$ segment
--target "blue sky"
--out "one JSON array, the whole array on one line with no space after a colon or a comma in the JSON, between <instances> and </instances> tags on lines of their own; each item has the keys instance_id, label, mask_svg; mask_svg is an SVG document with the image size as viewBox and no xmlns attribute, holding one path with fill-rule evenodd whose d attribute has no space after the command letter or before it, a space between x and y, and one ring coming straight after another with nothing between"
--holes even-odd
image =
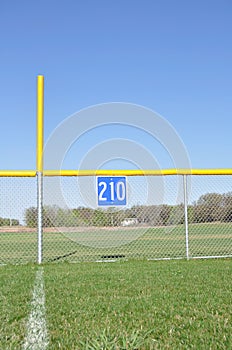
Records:
<instances>
[{"instance_id":1,"label":"blue sky","mask_svg":"<svg viewBox=\"0 0 232 350\"><path fill-rule=\"evenodd\" d=\"M0 1L1 57L1 80L0 89L1 103L0 114L1 122L0 155L1 169L35 169L36 101L36 76L42 73L45 77L45 142L59 123L72 114L91 105L108 102L128 102L144 106L157 112L170 122L182 139L188 151L192 167L197 168L231 168L232 80L232 3L228 0L189 0L127 0L43 1ZM75 161L68 155L65 167L77 167L80 160L96 142L104 141L106 135L104 129L94 132L78 143L73 151ZM172 167L163 150L147 137L143 135L143 141L150 152L155 152L161 167ZM117 128L106 134L117 138ZM127 136L126 130L121 130L119 134ZM134 134L135 140L141 136Z\"/></svg>"}]
</instances>

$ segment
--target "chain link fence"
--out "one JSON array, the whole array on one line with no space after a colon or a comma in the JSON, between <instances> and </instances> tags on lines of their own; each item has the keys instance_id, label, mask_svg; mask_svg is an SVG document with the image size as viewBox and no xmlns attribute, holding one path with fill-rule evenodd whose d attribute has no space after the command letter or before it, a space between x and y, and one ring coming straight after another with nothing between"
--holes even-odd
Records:
<instances>
[{"instance_id":1,"label":"chain link fence","mask_svg":"<svg viewBox=\"0 0 232 350\"><path fill-rule=\"evenodd\" d=\"M72 176L44 176L43 181L43 204L42 215L43 225L42 262L69 261L110 261L120 259L164 259L232 256L232 176L228 175L212 176L199 176L172 175L168 176L127 176L127 204L123 206L107 206L99 207L97 200L97 178L93 176L82 177ZM37 229L38 222L37 199L37 186L35 177L0 177L1 196L0 201L0 264L36 262L38 258Z\"/></svg>"},{"instance_id":2,"label":"chain link fence","mask_svg":"<svg viewBox=\"0 0 232 350\"><path fill-rule=\"evenodd\" d=\"M212 176L192 176L191 179L192 185L191 194L188 203L188 220L190 256L192 257L225 256L232 256L232 176L220 176L214 175Z\"/></svg>"},{"instance_id":3,"label":"chain link fence","mask_svg":"<svg viewBox=\"0 0 232 350\"><path fill-rule=\"evenodd\" d=\"M36 179L33 177L0 177L0 264L6 264L10 263L14 264L19 263L37 262L37 231L36 226L30 224L31 222L27 212L28 208L33 208L34 214L36 216L37 208L36 210L37 202Z\"/></svg>"}]
</instances>

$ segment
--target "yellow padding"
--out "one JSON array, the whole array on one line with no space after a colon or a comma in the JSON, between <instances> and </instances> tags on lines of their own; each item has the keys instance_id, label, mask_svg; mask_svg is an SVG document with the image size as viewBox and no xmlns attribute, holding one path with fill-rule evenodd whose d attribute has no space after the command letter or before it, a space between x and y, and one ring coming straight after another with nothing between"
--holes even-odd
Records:
<instances>
[{"instance_id":1,"label":"yellow padding","mask_svg":"<svg viewBox=\"0 0 232 350\"><path fill-rule=\"evenodd\" d=\"M32 170L0 170L0 177L35 177L36 175L36 171Z\"/></svg>"},{"instance_id":2,"label":"yellow padding","mask_svg":"<svg viewBox=\"0 0 232 350\"><path fill-rule=\"evenodd\" d=\"M164 175L162 176L171 175L232 175L232 169L164 169L162 170L44 170L44 176L159 176Z\"/></svg>"},{"instance_id":3,"label":"yellow padding","mask_svg":"<svg viewBox=\"0 0 232 350\"><path fill-rule=\"evenodd\" d=\"M54 176L156 176L179 175L232 175L232 169L174 169L152 170L101 170L44 170L42 175L51 177ZM0 177L35 177L37 173L35 170L0 170Z\"/></svg>"}]
</instances>

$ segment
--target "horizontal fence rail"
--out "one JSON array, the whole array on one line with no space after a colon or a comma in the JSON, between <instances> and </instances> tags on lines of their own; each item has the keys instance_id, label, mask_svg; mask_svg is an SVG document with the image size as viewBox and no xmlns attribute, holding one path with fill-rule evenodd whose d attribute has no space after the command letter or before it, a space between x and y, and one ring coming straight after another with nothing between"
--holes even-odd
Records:
<instances>
[{"instance_id":1,"label":"horizontal fence rail","mask_svg":"<svg viewBox=\"0 0 232 350\"><path fill-rule=\"evenodd\" d=\"M102 169L94 170L42 170L43 176L102 176L100 175L107 176L152 176L183 175L232 175L232 169L178 169L172 168L174 169L152 170L143 170L139 169L133 170L106 170ZM34 170L0 170L0 177L35 177L38 173Z\"/></svg>"},{"instance_id":2,"label":"horizontal fence rail","mask_svg":"<svg viewBox=\"0 0 232 350\"><path fill-rule=\"evenodd\" d=\"M38 172L31 170L8 170L0 171L0 264L15 263L73 261L115 261L119 259L166 259L232 257L232 169L167 169L165 170L45 170ZM119 196L119 200L126 198L124 205L112 201L111 205L100 204L97 180L109 177L107 184L100 182L100 194L103 204L107 202L106 195ZM125 192L122 177L126 177ZM115 177L119 179L119 186L114 181ZM105 189L109 184L109 192Z\"/></svg>"}]
</instances>

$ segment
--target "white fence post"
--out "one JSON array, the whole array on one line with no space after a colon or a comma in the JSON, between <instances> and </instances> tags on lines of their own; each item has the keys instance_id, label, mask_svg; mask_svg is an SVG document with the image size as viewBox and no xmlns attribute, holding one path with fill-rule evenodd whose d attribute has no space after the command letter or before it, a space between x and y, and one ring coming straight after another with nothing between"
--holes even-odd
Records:
<instances>
[{"instance_id":1,"label":"white fence post","mask_svg":"<svg viewBox=\"0 0 232 350\"><path fill-rule=\"evenodd\" d=\"M41 264L42 262L43 242L43 197L43 177L42 172L37 172L37 227L38 233L37 231L38 239L38 263Z\"/></svg>"}]
</instances>

